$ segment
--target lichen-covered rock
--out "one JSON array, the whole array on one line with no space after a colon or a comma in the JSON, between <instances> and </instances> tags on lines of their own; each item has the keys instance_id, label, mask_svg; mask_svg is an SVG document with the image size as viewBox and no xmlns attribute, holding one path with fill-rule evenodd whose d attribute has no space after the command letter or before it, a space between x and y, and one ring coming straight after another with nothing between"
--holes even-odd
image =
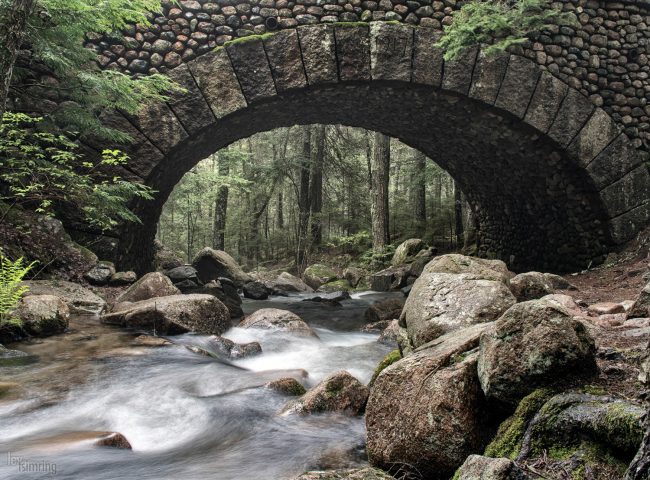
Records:
<instances>
[{"instance_id":1,"label":"lichen-covered rock","mask_svg":"<svg viewBox=\"0 0 650 480\"><path fill-rule=\"evenodd\" d=\"M406 327L411 344L416 348L444 334L473 324L494 321L517 301L504 282L479 278L472 274L442 273L427 273L423 273L415 282L400 317L400 326Z\"/></svg>"},{"instance_id":2,"label":"lichen-covered rock","mask_svg":"<svg viewBox=\"0 0 650 480\"><path fill-rule=\"evenodd\" d=\"M220 250L216 250L206 247L197 254L192 263L197 272L199 279L204 283L219 279L221 277L229 278L233 281L236 287L241 287L245 284L253 280L250 275L246 274L243 270L231 256L225 252Z\"/></svg>"},{"instance_id":3,"label":"lichen-covered rock","mask_svg":"<svg viewBox=\"0 0 650 480\"><path fill-rule=\"evenodd\" d=\"M387 354L377 366L374 372L370 382L371 388L376 379L382 371L402 358L400 351L396 349Z\"/></svg>"},{"instance_id":4,"label":"lichen-covered rock","mask_svg":"<svg viewBox=\"0 0 650 480\"><path fill-rule=\"evenodd\" d=\"M256 300L265 300L269 297L269 293L267 287L263 283L256 281L246 283L243 287L243 293L245 298Z\"/></svg>"},{"instance_id":5,"label":"lichen-covered rock","mask_svg":"<svg viewBox=\"0 0 650 480\"><path fill-rule=\"evenodd\" d=\"M136 302L152 298L176 295L181 293L179 289L175 287L169 278L165 275L159 272L153 272L145 275L132 285L114 301L115 303L130 302Z\"/></svg>"},{"instance_id":6,"label":"lichen-covered rock","mask_svg":"<svg viewBox=\"0 0 650 480\"><path fill-rule=\"evenodd\" d=\"M390 267L375 273L370 276L371 288L374 291L385 292L393 290L397 290L406 286L408 280L410 276L410 265L402 265L400 266Z\"/></svg>"},{"instance_id":7,"label":"lichen-covered rock","mask_svg":"<svg viewBox=\"0 0 650 480\"><path fill-rule=\"evenodd\" d=\"M446 254L435 258L424 268L423 273L443 273L458 274L463 273L472 274L477 278L502 282L507 284L514 275L508 269L505 263L499 260L489 260L475 257L471 257L458 254Z\"/></svg>"},{"instance_id":8,"label":"lichen-covered rock","mask_svg":"<svg viewBox=\"0 0 650 480\"><path fill-rule=\"evenodd\" d=\"M574 319L570 313L556 302L545 300L533 300L513 305L481 339L478 370L482 388L487 397L515 405L526 395L537 388L555 384L561 380L567 380L579 375L592 373L596 370L595 359L595 344L582 323Z\"/></svg>"},{"instance_id":9,"label":"lichen-covered rock","mask_svg":"<svg viewBox=\"0 0 650 480\"><path fill-rule=\"evenodd\" d=\"M650 283L643 288L643 289L635 301L634 305L631 308L628 313L628 318L643 318L650 317Z\"/></svg>"},{"instance_id":10,"label":"lichen-covered rock","mask_svg":"<svg viewBox=\"0 0 650 480\"><path fill-rule=\"evenodd\" d=\"M102 323L115 324L127 327L150 329L162 334L178 334L190 331L205 334L221 335L230 327L230 316L226 307L215 296L200 294L159 297L132 303L127 302L116 306L113 313L102 316Z\"/></svg>"},{"instance_id":11,"label":"lichen-covered rock","mask_svg":"<svg viewBox=\"0 0 650 480\"><path fill-rule=\"evenodd\" d=\"M304 282L313 289L317 289L323 285L338 279L338 274L331 268L322 264L315 264L306 268L303 274Z\"/></svg>"},{"instance_id":12,"label":"lichen-covered rock","mask_svg":"<svg viewBox=\"0 0 650 480\"><path fill-rule=\"evenodd\" d=\"M307 472L292 479L293 480L394 480L394 477L381 470L369 467L366 468L353 470L337 470L325 471Z\"/></svg>"},{"instance_id":13,"label":"lichen-covered rock","mask_svg":"<svg viewBox=\"0 0 650 480\"><path fill-rule=\"evenodd\" d=\"M103 286L108 284L111 278L116 272L114 265L110 262L99 262L97 265L84 274L84 279L93 285L99 286Z\"/></svg>"},{"instance_id":14,"label":"lichen-covered rock","mask_svg":"<svg viewBox=\"0 0 650 480\"><path fill-rule=\"evenodd\" d=\"M398 320L392 320L381 333L377 341L382 344L387 345L393 345L397 346L398 342L399 332L400 329Z\"/></svg>"},{"instance_id":15,"label":"lichen-covered rock","mask_svg":"<svg viewBox=\"0 0 650 480\"><path fill-rule=\"evenodd\" d=\"M22 298L16 311L16 315L22 322L22 328L27 334L32 336L41 337L58 334L63 332L68 328L70 313L69 309L66 303L58 297L53 295L30 295Z\"/></svg>"},{"instance_id":16,"label":"lichen-covered rock","mask_svg":"<svg viewBox=\"0 0 650 480\"><path fill-rule=\"evenodd\" d=\"M270 289L273 294L280 295L286 295L294 293L310 293L315 291L300 279L286 272L283 272L274 279L264 281L266 286Z\"/></svg>"},{"instance_id":17,"label":"lichen-covered rock","mask_svg":"<svg viewBox=\"0 0 650 480\"><path fill-rule=\"evenodd\" d=\"M537 299L553 293L555 289L545 274L538 272L525 272L527 273L518 274L510 280L510 287L513 294L519 302Z\"/></svg>"},{"instance_id":18,"label":"lichen-covered rock","mask_svg":"<svg viewBox=\"0 0 650 480\"><path fill-rule=\"evenodd\" d=\"M241 328L251 328L277 330L298 335L317 337L315 333L307 323L302 320L299 316L287 310L271 308L264 308L254 312L242 320L238 326Z\"/></svg>"},{"instance_id":19,"label":"lichen-covered rock","mask_svg":"<svg viewBox=\"0 0 650 480\"><path fill-rule=\"evenodd\" d=\"M367 323L375 323L381 321L388 320L399 319L406 300L401 297L396 297L394 298L389 298L376 302L367 308L364 314L364 318Z\"/></svg>"},{"instance_id":20,"label":"lichen-covered rock","mask_svg":"<svg viewBox=\"0 0 650 480\"><path fill-rule=\"evenodd\" d=\"M26 295L53 295L62 299L67 305L71 314L83 315L86 314L101 314L106 308L106 301L88 289L78 284L70 282L58 280L30 280L22 283L30 288Z\"/></svg>"},{"instance_id":21,"label":"lichen-covered rock","mask_svg":"<svg viewBox=\"0 0 650 480\"><path fill-rule=\"evenodd\" d=\"M343 277L348 281L349 285L353 288L357 288L357 287L366 275L365 271L359 268L353 267L347 267L343 273Z\"/></svg>"},{"instance_id":22,"label":"lichen-covered rock","mask_svg":"<svg viewBox=\"0 0 650 480\"><path fill-rule=\"evenodd\" d=\"M418 254L421 250L425 248L425 243L420 239L413 238L405 241L400 244L395 251L395 252L391 261L391 266L398 266L402 265L406 263Z\"/></svg>"},{"instance_id":23,"label":"lichen-covered rock","mask_svg":"<svg viewBox=\"0 0 650 480\"><path fill-rule=\"evenodd\" d=\"M512 460L505 458L493 458L477 455L470 455L456 473L453 480L523 480L527 478L521 470L515 464Z\"/></svg>"},{"instance_id":24,"label":"lichen-covered rock","mask_svg":"<svg viewBox=\"0 0 650 480\"><path fill-rule=\"evenodd\" d=\"M129 285L133 283L137 280L137 276L135 272L131 271L126 271L124 272L117 272L112 275L109 281L109 285L114 286L120 286Z\"/></svg>"},{"instance_id":25,"label":"lichen-covered rock","mask_svg":"<svg viewBox=\"0 0 650 480\"><path fill-rule=\"evenodd\" d=\"M480 451L484 447L486 431L485 425L487 409L476 371L477 355L475 350L479 343L479 338L490 324L478 324L445 335L417 349L409 355L387 367L378 375L372 387L366 410L367 446L370 463L386 470L401 464L407 473L420 474L421 478L448 479L472 452Z\"/></svg>"},{"instance_id":26,"label":"lichen-covered rock","mask_svg":"<svg viewBox=\"0 0 650 480\"><path fill-rule=\"evenodd\" d=\"M304 386L294 378L288 377L289 378L284 378L273 381L266 384L266 387L272 390L285 395L296 396L302 395L306 393Z\"/></svg>"},{"instance_id":27,"label":"lichen-covered rock","mask_svg":"<svg viewBox=\"0 0 650 480\"><path fill-rule=\"evenodd\" d=\"M359 415L363 413L369 393L368 388L347 372L342 371L332 374L299 398L288 403L282 410L281 415L296 414L306 414L335 411L351 415Z\"/></svg>"}]
</instances>

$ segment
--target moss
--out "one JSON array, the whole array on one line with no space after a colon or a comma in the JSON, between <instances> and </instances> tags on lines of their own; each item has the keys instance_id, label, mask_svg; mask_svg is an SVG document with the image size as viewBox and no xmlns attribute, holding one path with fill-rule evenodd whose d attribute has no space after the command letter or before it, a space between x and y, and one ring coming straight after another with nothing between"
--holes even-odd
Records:
<instances>
[{"instance_id":1,"label":"moss","mask_svg":"<svg viewBox=\"0 0 650 480\"><path fill-rule=\"evenodd\" d=\"M379 363L375 370L372 378L370 382L370 385L374 384L375 381L379 375L384 369L400 360L402 357L399 350L395 349L385 356L383 360Z\"/></svg>"},{"instance_id":2,"label":"moss","mask_svg":"<svg viewBox=\"0 0 650 480\"><path fill-rule=\"evenodd\" d=\"M521 400L514 414L502 423L499 428L495 437L486 448L485 452L485 456L496 458L503 457L514 460L519 454L521 447L521 443L529 423L537 412L546 402L552 396L553 391L549 389L538 389Z\"/></svg>"},{"instance_id":3,"label":"moss","mask_svg":"<svg viewBox=\"0 0 650 480\"><path fill-rule=\"evenodd\" d=\"M257 34L239 37L224 43L223 47L227 47L233 45L252 43L260 41L260 42L273 36L275 32L271 33Z\"/></svg>"},{"instance_id":4,"label":"moss","mask_svg":"<svg viewBox=\"0 0 650 480\"><path fill-rule=\"evenodd\" d=\"M459 467L454 474L454 475L451 480L458 480L460 479L461 471L461 467Z\"/></svg>"},{"instance_id":5,"label":"moss","mask_svg":"<svg viewBox=\"0 0 650 480\"><path fill-rule=\"evenodd\" d=\"M320 287L322 290L329 291L339 291L344 290L346 291L351 289L351 288L347 280L342 279L338 280L324 284Z\"/></svg>"},{"instance_id":6,"label":"moss","mask_svg":"<svg viewBox=\"0 0 650 480\"><path fill-rule=\"evenodd\" d=\"M602 428L608 442L624 446L625 451L633 454L641 443L643 438L643 431L638 417L630 412L623 404L617 403L613 403L608 408L605 417L605 423Z\"/></svg>"},{"instance_id":7,"label":"moss","mask_svg":"<svg viewBox=\"0 0 650 480\"><path fill-rule=\"evenodd\" d=\"M559 444L550 446L545 451L550 459L560 461L566 461L571 460L575 465L576 461L582 462L571 472L572 479L581 480L591 477L585 477L588 465L590 471L598 472L609 471L616 472L618 475L612 478L622 477L627 468L627 463L620 460L615 457L603 446L594 442L584 440L580 442L572 445Z\"/></svg>"},{"instance_id":8,"label":"moss","mask_svg":"<svg viewBox=\"0 0 650 480\"><path fill-rule=\"evenodd\" d=\"M607 395L607 391L603 388L599 386L589 385L584 385L581 390L585 393L598 396Z\"/></svg>"}]
</instances>

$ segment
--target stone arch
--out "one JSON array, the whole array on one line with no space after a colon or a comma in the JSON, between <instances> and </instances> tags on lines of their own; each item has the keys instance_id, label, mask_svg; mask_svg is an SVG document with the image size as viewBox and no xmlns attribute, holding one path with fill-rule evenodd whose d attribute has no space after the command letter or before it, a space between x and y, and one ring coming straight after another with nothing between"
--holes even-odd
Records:
<instances>
[{"instance_id":1,"label":"stone arch","mask_svg":"<svg viewBox=\"0 0 650 480\"><path fill-rule=\"evenodd\" d=\"M134 206L144 225L125 227L120 237L119 258L121 265L147 270L153 254L147 247L154 239L156 222L166 198L185 172L201 159L239 139L276 127L312 123L339 123L380 131L423 151L453 175L479 213L481 254L505 259L513 269L541 269L582 268L612 245L623 243L648 223L650 216L650 177L645 159L605 111L592 105L588 99L526 58L508 54L489 57L476 47L453 62L445 62L441 51L434 47L436 33L430 29L379 22L370 24L342 24L305 26L262 37L247 37L206 54L169 72L187 91L130 118L117 115L105 119L110 124L127 132L135 139L128 152L133 160L126 174L139 179L158 191L154 202L137 202Z\"/></svg>"}]
</instances>

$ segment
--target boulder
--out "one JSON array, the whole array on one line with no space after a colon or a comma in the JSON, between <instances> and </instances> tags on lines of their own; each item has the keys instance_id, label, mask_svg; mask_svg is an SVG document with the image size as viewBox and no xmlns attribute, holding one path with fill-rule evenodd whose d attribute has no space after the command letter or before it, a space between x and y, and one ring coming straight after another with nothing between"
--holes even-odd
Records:
<instances>
[{"instance_id":1,"label":"boulder","mask_svg":"<svg viewBox=\"0 0 650 480\"><path fill-rule=\"evenodd\" d=\"M407 328L410 341L414 347L418 347L448 332L474 324L494 321L510 307L516 303L516 299L505 284L501 281L479 278L474 274L438 273L429 273L425 271L415 282L400 317L400 326Z\"/></svg>"},{"instance_id":2,"label":"boulder","mask_svg":"<svg viewBox=\"0 0 650 480\"><path fill-rule=\"evenodd\" d=\"M342 371L332 374L299 398L286 405L282 411L282 415L295 414L307 414L336 411L350 415L361 415L364 410L369 393L368 388L347 372Z\"/></svg>"},{"instance_id":3,"label":"boulder","mask_svg":"<svg viewBox=\"0 0 650 480\"><path fill-rule=\"evenodd\" d=\"M339 279L341 280L335 280L322 285L317 289L317 292L323 292L327 293L328 292L347 291L351 288L347 280Z\"/></svg>"},{"instance_id":4,"label":"boulder","mask_svg":"<svg viewBox=\"0 0 650 480\"><path fill-rule=\"evenodd\" d=\"M359 469L335 470L308 472L293 478L292 480L394 480L393 476L381 470L369 467Z\"/></svg>"},{"instance_id":5,"label":"boulder","mask_svg":"<svg viewBox=\"0 0 650 480\"><path fill-rule=\"evenodd\" d=\"M380 336L377 341L382 344L392 346L397 346L398 338L400 329L398 320L392 320L386 328L381 332Z\"/></svg>"},{"instance_id":6,"label":"boulder","mask_svg":"<svg viewBox=\"0 0 650 480\"><path fill-rule=\"evenodd\" d=\"M254 312L242 320L238 326L241 328L251 328L277 330L294 334L299 335L317 337L311 327L298 316L290 311L272 308L264 308Z\"/></svg>"},{"instance_id":7,"label":"boulder","mask_svg":"<svg viewBox=\"0 0 650 480\"><path fill-rule=\"evenodd\" d=\"M303 278L306 284L314 289L318 289L320 286L338 279L338 275L334 270L327 266L322 264L315 264L306 268L303 274Z\"/></svg>"},{"instance_id":8,"label":"boulder","mask_svg":"<svg viewBox=\"0 0 650 480\"><path fill-rule=\"evenodd\" d=\"M546 279L552 286L556 290L577 290L577 287L576 287L563 277L559 275L548 273L543 274Z\"/></svg>"},{"instance_id":9,"label":"boulder","mask_svg":"<svg viewBox=\"0 0 650 480\"><path fill-rule=\"evenodd\" d=\"M445 254L437 257L427 264L422 273L445 273L456 274L465 273L472 274L477 278L498 281L507 284L514 275L508 269L505 263L500 260L490 260L456 254Z\"/></svg>"},{"instance_id":10,"label":"boulder","mask_svg":"<svg viewBox=\"0 0 650 480\"><path fill-rule=\"evenodd\" d=\"M230 328L230 315L225 306L215 296L198 294L190 294L155 298L132 303L125 303L115 306L115 312L102 316L102 322L133 328L151 329L160 334L178 334L190 331L202 334L209 334L220 335Z\"/></svg>"},{"instance_id":11,"label":"boulder","mask_svg":"<svg viewBox=\"0 0 650 480\"><path fill-rule=\"evenodd\" d=\"M510 287L513 294L519 302L537 299L554 293L554 288L552 284L544 274L539 272L528 272L519 274L510 279Z\"/></svg>"},{"instance_id":12,"label":"boulder","mask_svg":"<svg viewBox=\"0 0 650 480\"><path fill-rule=\"evenodd\" d=\"M212 295L219 299L227 308L232 319L239 319L245 316L241 307L242 301L235 286L231 280L223 277L216 280L210 281L204 285L196 287L182 289L183 293L192 294L205 294Z\"/></svg>"},{"instance_id":13,"label":"boulder","mask_svg":"<svg viewBox=\"0 0 650 480\"><path fill-rule=\"evenodd\" d=\"M381 321L388 320L399 319L406 300L403 298L394 297L396 298L389 298L378 301L367 308L364 314L364 318L367 323L375 323Z\"/></svg>"},{"instance_id":14,"label":"boulder","mask_svg":"<svg viewBox=\"0 0 650 480\"><path fill-rule=\"evenodd\" d=\"M493 458L477 455L470 455L456 473L453 480L523 480L528 478L523 472L512 460L505 458Z\"/></svg>"},{"instance_id":15,"label":"boulder","mask_svg":"<svg viewBox=\"0 0 650 480\"><path fill-rule=\"evenodd\" d=\"M643 439L633 460L630 464L625 477L626 480L647 480L650 476L650 415L646 413L644 421L644 434ZM646 388L650 385L650 343L649 343L640 362L640 373L638 378L640 382L644 384ZM646 411L650 413L650 396L646 395L645 401Z\"/></svg>"},{"instance_id":16,"label":"boulder","mask_svg":"<svg viewBox=\"0 0 650 480\"><path fill-rule=\"evenodd\" d=\"M574 316L582 316L582 311L576 302L571 296L563 294L553 294L542 297L542 300L550 301L555 302L567 310Z\"/></svg>"},{"instance_id":17,"label":"boulder","mask_svg":"<svg viewBox=\"0 0 650 480\"><path fill-rule=\"evenodd\" d=\"M486 426L487 407L476 372L477 356L476 350L481 334L491 325L487 324L479 324L444 335L417 349L409 355L387 367L378 375L371 389L366 411L367 443L368 456L372 465L388 470L395 465L401 465L406 479L410 473L416 478L449 479L470 453L483 450L489 430Z\"/></svg>"},{"instance_id":18,"label":"boulder","mask_svg":"<svg viewBox=\"0 0 650 480\"><path fill-rule=\"evenodd\" d=\"M595 354L595 344L582 323L574 319L570 312L555 302L546 300L534 300L513 305L481 339L478 369L481 385L485 394L489 398L515 405L525 396L537 388L555 385L560 381L568 381L580 375L591 374L596 371Z\"/></svg>"},{"instance_id":19,"label":"boulder","mask_svg":"<svg viewBox=\"0 0 650 480\"><path fill-rule=\"evenodd\" d=\"M591 316L597 316L606 315L621 314L625 313L625 308L621 303L611 302L603 302L599 303L593 304L588 307L588 314Z\"/></svg>"},{"instance_id":20,"label":"boulder","mask_svg":"<svg viewBox=\"0 0 650 480\"><path fill-rule=\"evenodd\" d=\"M67 305L71 314L83 315L86 314L91 314L95 315L100 314L106 309L106 302L90 290L75 283L57 280L32 280L21 283L30 289L25 295L53 295L62 299Z\"/></svg>"},{"instance_id":21,"label":"boulder","mask_svg":"<svg viewBox=\"0 0 650 480\"><path fill-rule=\"evenodd\" d=\"M650 283L645 286L635 301L634 305L631 308L628 313L628 318L643 318L650 317Z\"/></svg>"},{"instance_id":22,"label":"boulder","mask_svg":"<svg viewBox=\"0 0 650 480\"><path fill-rule=\"evenodd\" d=\"M122 434L115 432L109 432L101 438L95 441L94 444L95 446L116 448L119 449L127 449L131 451L132 447L128 440Z\"/></svg>"},{"instance_id":23,"label":"boulder","mask_svg":"<svg viewBox=\"0 0 650 480\"><path fill-rule=\"evenodd\" d=\"M180 256L174 252L168 249L158 241L155 241L155 250L154 263L157 270L161 271L165 271L173 269L182 266L184 262Z\"/></svg>"},{"instance_id":24,"label":"boulder","mask_svg":"<svg viewBox=\"0 0 650 480\"><path fill-rule=\"evenodd\" d=\"M58 297L53 295L32 295L21 298L15 315L22 321L22 327L27 334L33 336L40 337L52 335L64 332L68 328L70 311L66 303Z\"/></svg>"},{"instance_id":25,"label":"boulder","mask_svg":"<svg viewBox=\"0 0 650 480\"><path fill-rule=\"evenodd\" d=\"M160 272L153 272L145 275L133 284L115 300L115 303L130 302L136 302L152 298L176 295L181 293L179 289L175 287L169 278Z\"/></svg>"},{"instance_id":26,"label":"boulder","mask_svg":"<svg viewBox=\"0 0 650 480\"><path fill-rule=\"evenodd\" d=\"M356 288L364 277L366 276L366 272L360 268L352 267L347 267L343 273L343 277L347 280L349 284L352 288Z\"/></svg>"},{"instance_id":27,"label":"boulder","mask_svg":"<svg viewBox=\"0 0 650 480\"><path fill-rule=\"evenodd\" d=\"M266 387L279 393L286 395L294 396L298 396L302 395L306 393L304 386L294 378L289 377L276 380L268 383Z\"/></svg>"},{"instance_id":28,"label":"boulder","mask_svg":"<svg viewBox=\"0 0 650 480\"><path fill-rule=\"evenodd\" d=\"M268 289L266 287L263 283L256 281L246 283L243 287L243 293L245 298L257 300L264 300L268 299L269 295Z\"/></svg>"},{"instance_id":29,"label":"boulder","mask_svg":"<svg viewBox=\"0 0 650 480\"><path fill-rule=\"evenodd\" d=\"M100 262L90 270L84 274L84 279L92 285L101 286L107 285L112 277L116 272L114 265L110 262L104 262Z\"/></svg>"},{"instance_id":30,"label":"boulder","mask_svg":"<svg viewBox=\"0 0 650 480\"><path fill-rule=\"evenodd\" d=\"M405 241L400 244L395 251L395 252L391 261L391 266L399 266L403 265L408 262L425 247L425 243L420 239L411 238Z\"/></svg>"},{"instance_id":31,"label":"boulder","mask_svg":"<svg viewBox=\"0 0 650 480\"><path fill-rule=\"evenodd\" d=\"M270 289L273 294L278 295L286 295L294 293L311 293L315 291L300 279L286 272L282 272L277 278L264 282L266 286Z\"/></svg>"},{"instance_id":32,"label":"boulder","mask_svg":"<svg viewBox=\"0 0 650 480\"><path fill-rule=\"evenodd\" d=\"M206 247L197 254L192 263L196 269L200 280L204 283L223 277L230 278L238 288L253 280L250 275L246 274L236 261L231 256L225 252L220 250L216 250Z\"/></svg>"},{"instance_id":33,"label":"boulder","mask_svg":"<svg viewBox=\"0 0 650 480\"><path fill-rule=\"evenodd\" d=\"M342 301L350 299L351 297L348 291L335 291L328 293L319 293L316 295L305 298L303 301L320 302L324 303L337 304Z\"/></svg>"},{"instance_id":34,"label":"boulder","mask_svg":"<svg viewBox=\"0 0 650 480\"><path fill-rule=\"evenodd\" d=\"M370 276L371 290L381 292L385 292L393 290L397 290L406 286L410 273L410 265L401 265L403 266L390 267L375 273Z\"/></svg>"},{"instance_id":35,"label":"boulder","mask_svg":"<svg viewBox=\"0 0 650 480\"><path fill-rule=\"evenodd\" d=\"M117 272L110 277L109 284L111 286L120 286L129 285L133 283L137 280L137 276L135 272L131 271L124 272Z\"/></svg>"},{"instance_id":36,"label":"boulder","mask_svg":"<svg viewBox=\"0 0 650 480\"><path fill-rule=\"evenodd\" d=\"M198 277L197 271L193 266L189 265L184 265L175 267L164 272L167 277L176 285L186 282L186 286L199 286L201 283Z\"/></svg>"},{"instance_id":37,"label":"boulder","mask_svg":"<svg viewBox=\"0 0 650 480\"><path fill-rule=\"evenodd\" d=\"M171 345L173 343L165 338L142 334L133 339L132 345L136 346L151 347L159 347Z\"/></svg>"},{"instance_id":38,"label":"boulder","mask_svg":"<svg viewBox=\"0 0 650 480\"><path fill-rule=\"evenodd\" d=\"M207 348L219 358L225 358L234 360L251 357L262 353L262 346L257 342L252 342L244 344L238 344L226 338L218 336L212 336L208 341Z\"/></svg>"}]
</instances>

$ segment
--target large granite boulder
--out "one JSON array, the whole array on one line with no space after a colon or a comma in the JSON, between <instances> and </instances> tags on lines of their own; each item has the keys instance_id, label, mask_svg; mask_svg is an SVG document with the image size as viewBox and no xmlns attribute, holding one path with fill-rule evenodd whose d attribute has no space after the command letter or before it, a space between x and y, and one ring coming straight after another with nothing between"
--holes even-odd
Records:
<instances>
[{"instance_id":1,"label":"large granite boulder","mask_svg":"<svg viewBox=\"0 0 650 480\"><path fill-rule=\"evenodd\" d=\"M137 281L137 274L132 271L121 271L113 274L109 281L109 286L121 286L130 285Z\"/></svg>"},{"instance_id":2,"label":"large granite boulder","mask_svg":"<svg viewBox=\"0 0 650 480\"><path fill-rule=\"evenodd\" d=\"M510 280L510 287L513 294L519 302L537 299L554 293L555 289L551 282L545 274L538 272L525 272L517 275Z\"/></svg>"},{"instance_id":3,"label":"large granite boulder","mask_svg":"<svg viewBox=\"0 0 650 480\"><path fill-rule=\"evenodd\" d=\"M343 278L347 280L349 284L352 288L356 288L364 278L367 275L365 271L359 268L353 267L349 267L344 270L343 274Z\"/></svg>"},{"instance_id":4,"label":"large granite boulder","mask_svg":"<svg viewBox=\"0 0 650 480\"><path fill-rule=\"evenodd\" d=\"M112 277L116 272L114 265L110 262L106 262L102 261L88 271L84 275L84 279L92 285L101 286L107 285Z\"/></svg>"},{"instance_id":5,"label":"large granite boulder","mask_svg":"<svg viewBox=\"0 0 650 480\"><path fill-rule=\"evenodd\" d=\"M400 266L392 266L390 267L375 273L370 276L371 290L380 292L384 292L401 289L406 286L410 276L410 265L402 265Z\"/></svg>"},{"instance_id":6,"label":"large granite boulder","mask_svg":"<svg viewBox=\"0 0 650 480\"><path fill-rule=\"evenodd\" d=\"M305 283L299 278L287 272L283 272L274 279L264 281L265 284L270 291L276 295L286 295L298 293L311 293L315 290Z\"/></svg>"},{"instance_id":7,"label":"large granite boulder","mask_svg":"<svg viewBox=\"0 0 650 480\"><path fill-rule=\"evenodd\" d=\"M303 274L303 278L306 284L314 289L318 289L323 285L336 280L339 278L337 273L331 268L322 264L315 264L306 268Z\"/></svg>"},{"instance_id":8,"label":"large granite boulder","mask_svg":"<svg viewBox=\"0 0 650 480\"><path fill-rule=\"evenodd\" d=\"M315 337L317 336L310 326L297 315L287 310L271 308L265 308L256 311L244 318L238 326L241 328L251 328L273 330L281 331L299 335Z\"/></svg>"},{"instance_id":9,"label":"large granite boulder","mask_svg":"<svg viewBox=\"0 0 650 480\"><path fill-rule=\"evenodd\" d=\"M488 398L515 405L525 396L537 388L553 385L580 375L591 374L596 370L595 357L595 345L584 325L573 317L569 311L554 301L540 299L516 304L507 311L481 339L478 367L480 381L484 392Z\"/></svg>"},{"instance_id":10,"label":"large granite boulder","mask_svg":"<svg viewBox=\"0 0 650 480\"><path fill-rule=\"evenodd\" d=\"M642 290L631 308L628 313L628 318L643 318L650 317L650 284L648 284Z\"/></svg>"},{"instance_id":11,"label":"large granite boulder","mask_svg":"<svg viewBox=\"0 0 650 480\"><path fill-rule=\"evenodd\" d=\"M477 455L470 455L456 473L453 480L524 480L529 478L512 460L505 458L493 458Z\"/></svg>"},{"instance_id":12,"label":"large granite boulder","mask_svg":"<svg viewBox=\"0 0 650 480\"><path fill-rule=\"evenodd\" d=\"M68 328L70 313L69 308L65 302L57 296L51 295L30 295L22 298L15 313L18 318L22 321L22 329L29 335L39 337L52 335L64 332Z\"/></svg>"},{"instance_id":13,"label":"large granite boulder","mask_svg":"<svg viewBox=\"0 0 650 480\"><path fill-rule=\"evenodd\" d=\"M230 278L221 277L217 280L213 280L205 284L200 286L182 289L185 294L205 294L212 295L219 299L226 307L230 313L231 319L241 319L244 315L241 305L242 301L237 289Z\"/></svg>"},{"instance_id":14,"label":"large granite boulder","mask_svg":"<svg viewBox=\"0 0 650 480\"><path fill-rule=\"evenodd\" d=\"M644 434L643 439L633 460L630 464L626 474L625 480L647 480L650 476L650 392L647 390L650 385L650 343L648 343L644 354L640 361L640 371L638 379L646 388L645 397L645 404L646 412L644 420Z\"/></svg>"},{"instance_id":15,"label":"large granite boulder","mask_svg":"<svg viewBox=\"0 0 650 480\"><path fill-rule=\"evenodd\" d=\"M169 277L174 285L181 289L198 287L202 283L198 277L197 271L192 265L182 265L169 269L164 272L167 277Z\"/></svg>"},{"instance_id":16,"label":"large granite boulder","mask_svg":"<svg viewBox=\"0 0 650 480\"><path fill-rule=\"evenodd\" d=\"M79 315L90 314L94 315L101 314L106 308L106 301L88 289L78 284L70 282L58 280L32 280L21 283L30 289L25 295L53 295L62 299L67 305L71 314L75 314Z\"/></svg>"},{"instance_id":17,"label":"large granite boulder","mask_svg":"<svg viewBox=\"0 0 650 480\"><path fill-rule=\"evenodd\" d=\"M396 297L394 298L389 298L378 301L367 308L364 314L364 320L369 324L387 320L388 321L399 318L405 303L405 299L402 297Z\"/></svg>"},{"instance_id":18,"label":"large granite boulder","mask_svg":"<svg viewBox=\"0 0 650 480\"><path fill-rule=\"evenodd\" d=\"M115 306L115 311L102 317L102 322L133 328L152 330L159 334L178 334L190 331L202 334L221 335L231 326L230 315L226 307L215 296L202 294L188 294L154 298L133 303L127 302Z\"/></svg>"},{"instance_id":19,"label":"large granite boulder","mask_svg":"<svg viewBox=\"0 0 650 480\"><path fill-rule=\"evenodd\" d=\"M192 263L196 269L200 280L204 283L223 277L231 279L238 288L253 280L251 276L244 272L243 270L231 256L225 252L220 250L216 250L206 247L197 254Z\"/></svg>"},{"instance_id":20,"label":"large granite boulder","mask_svg":"<svg viewBox=\"0 0 650 480\"><path fill-rule=\"evenodd\" d=\"M517 301L504 282L495 280L481 278L471 273L438 273L428 272L426 270L415 282L406 302L400 317L400 326L405 327L412 346L418 347L444 334L473 324L494 321Z\"/></svg>"},{"instance_id":21,"label":"large granite boulder","mask_svg":"<svg viewBox=\"0 0 650 480\"><path fill-rule=\"evenodd\" d=\"M257 300L265 300L269 297L269 293L267 288L262 282L256 281L252 281L254 282L249 282L243 286L243 293L245 298Z\"/></svg>"},{"instance_id":22,"label":"large granite boulder","mask_svg":"<svg viewBox=\"0 0 650 480\"><path fill-rule=\"evenodd\" d=\"M359 415L363 413L369 393L368 388L347 372L341 371L332 374L299 398L288 403L281 412L284 415L296 413L301 414L308 414L335 411L350 415Z\"/></svg>"},{"instance_id":23,"label":"large granite boulder","mask_svg":"<svg viewBox=\"0 0 650 480\"><path fill-rule=\"evenodd\" d=\"M403 265L413 259L421 250L425 248L425 243L420 239L413 238L405 241L400 244L395 251L391 263L392 266L398 266Z\"/></svg>"},{"instance_id":24,"label":"large granite boulder","mask_svg":"<svg viewBox=\"0 0 650 480\"><path fill-rule=\"evenodd\" d=\"M371 389L366 411L367 449L371 464L386 469L401 464L406 474L421 475L415 478L449 479L470 453L483 450L489 430L485 425L487 409L476 371L478 355L475 351L482 333L488 328L490 324L479 324L444 335L417 349L409 355L387 367L378 375Z\"/></svg>"},{"instance_id":25,"label":"large granite boulder","mask_svg":"<svg viewBox=\"0 0 650 480\"><path fill-rule=\"evenodd\" d=\"M181 293L179 289L175 287L169 278L165 275L159 272L153 272L145 275L132 285L114 301L115 303L132 302L136 302L152 298L176 295Z\"/></svg>"},{"instance_id":26,"label":"large granite boulder","mask_svg":"<svg viewBox=\"0 0 650 480\"><path fill-rule=\"evenodd\" d=\"M422 273L442 273L459 274L463 273L472 274L481 279L499 281L507 284L514 274L509 271L505 263L500 260L490 260L458 254L445 254L437 257L430 261L424 269Z\"/></svg>"}]
</instances>

